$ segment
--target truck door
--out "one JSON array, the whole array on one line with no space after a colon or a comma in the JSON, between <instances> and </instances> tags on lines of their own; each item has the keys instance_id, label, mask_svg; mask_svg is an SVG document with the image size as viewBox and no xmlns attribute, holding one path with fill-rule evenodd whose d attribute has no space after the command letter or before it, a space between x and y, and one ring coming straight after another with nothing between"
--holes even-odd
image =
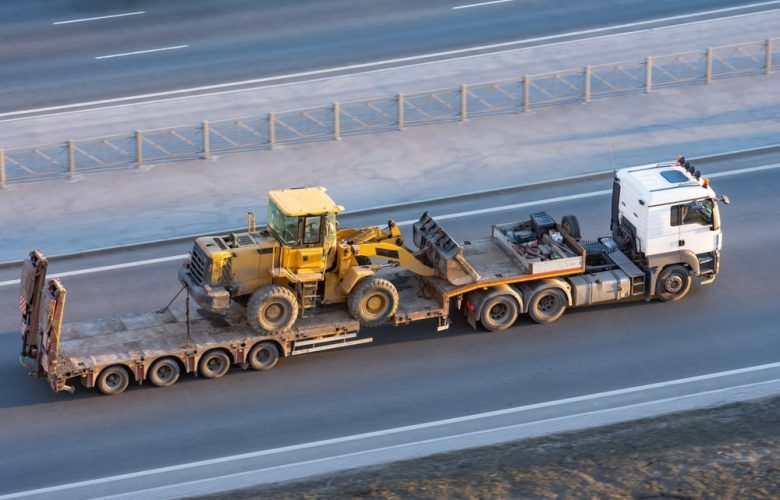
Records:
<instances>
[{"instance_id":1,"label":"truck door","mask_svg":"<svg viewBox=\"0 0 780 500\"><path fill-rule=\"evenodd\" d=\"M710 252L718 248L718 239L719 231L713 231L713 219L714 201L710 199L701 199L672 206L672 225L677 226L679 239L678 244L680 250L688 250L697 255Z\"/></svg>"}]
</instances>

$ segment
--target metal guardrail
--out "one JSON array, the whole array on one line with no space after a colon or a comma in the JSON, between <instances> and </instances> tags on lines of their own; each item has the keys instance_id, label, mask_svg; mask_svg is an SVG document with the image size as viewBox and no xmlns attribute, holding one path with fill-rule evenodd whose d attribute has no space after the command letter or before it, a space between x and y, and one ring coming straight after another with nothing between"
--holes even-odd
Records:
<instances>
[{"instance_id":1,"label":"metal guardrail","mask_svg":"<svg viewBox=\"0 0 780 500\"><path fill-rule=\"evenodd\" d=\"M446 122L465 121L471 116L520 112L536 108L588 102L595 98L651 92L656 88L709 83L715 79L771 73L780 66L780 37L763 41L710 48L704 50L650 57L643 60L604 64L526 76L519 80L495 81L429 91L345 102L336 102L326 106L279 112L271 112L266 115L208 122L195 125L138 131L131 135L121 135L6 150L0 149L0 185L52 178L73 178L76 174L115 169L139 168L146 164L185 159L208 158L214 153L273 148L278 145L339 139L343 136L399 130L406 127Z\"/></svg>"}]
</instances>

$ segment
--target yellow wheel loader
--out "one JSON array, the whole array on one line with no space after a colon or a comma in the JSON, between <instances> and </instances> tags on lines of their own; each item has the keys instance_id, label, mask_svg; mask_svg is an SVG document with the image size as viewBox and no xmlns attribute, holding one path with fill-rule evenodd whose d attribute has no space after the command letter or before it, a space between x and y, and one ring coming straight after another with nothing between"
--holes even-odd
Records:
<instances>
[{"instance_id":1,"label":"yellow wheel loader","mask_svg":"<svg viewBox=\"0 0 780 500\"><path fill-rule=\"evenodd\" d=\"M299 316L318 306L345 302L352 316L366 326L377 326L392 317L398 306L398 292L391 282L374 274L385 264L403 267L420 276L433 276L437 271L425 264L405 246L400 230L391 219L386 228L372 227L353 229L338 229L337 214L345 210L333 201L322 187L277 190L269 192L267 227L256 230L251 214L247 232L197 238L189 259L179 272L179 279L193 299L202 307L211 312L226 313L232 301L246 304L248 322L257 332L277 333L289 330Z\"/></svg>"}]
</instances>

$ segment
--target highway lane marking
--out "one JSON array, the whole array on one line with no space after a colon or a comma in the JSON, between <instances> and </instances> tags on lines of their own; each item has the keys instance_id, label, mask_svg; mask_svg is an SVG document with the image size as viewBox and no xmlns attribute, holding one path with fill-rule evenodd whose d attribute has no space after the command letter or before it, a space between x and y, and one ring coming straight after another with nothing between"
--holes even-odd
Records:
<instances>
[{"instance_id":1,"label":"highway lane marking","mask_svg":"<svg viewBox=\"0 0 780 500\"><path fill-rule=\"evenodd\" d=\"M556 197L533 201L474 210L437 215L432 216L437 220L447 220L510 210L538 205L583 199L611 194L611 190L600 190L584 193ZM188 254L177 255L91 268L51 274L49 278L75 276L107 271L136 267L184 259ZM708 178L715 178L764 171L780 168L780 163L746 168L737 170L721 172L702 176ZM19 284L21 279L0 281L0 287ZM415 223L419 219L408 219L396 223L400 226L407 226Z\"/></svg>"},{"instance_id":2,"label":"highway lane marking","mask_svg":"<svg viewBox=\"0 0 780 500\"><path fill-rule=\"evenodd\" d=\"M69 20L53 22L52 25L59 25L75 23L92 21L99 20L122 17L130 16L141 15L146 13L146 11L135 11L137 12L132 12L110 15L87 18Z\"/></svg>"},{"instance_id":3,"label":"highway lane marking","mask_svg":"<svg viewBox=\"0 0 780 500\"><path fill-rule=\"evenodd\" d=\"M4 495L0 495L0 500L50 493L87 486L99 485L122 480L141 478L164 473L181 471L289 452L309 449L420 430L514 414L535 410L613 397L633 394L722 378L753 373L780 368L780 362L776 362L713 373L618 389L520 406L421 423L298 444L175 465L58 485ZM703 394L714 391L710 390L693 394ZM446 436L432 439L443 439L454 436ZM325 460L335 457L327 457L315 460ZM286 464L272 469L296 464ZM486 429L472 432L487 432ZM576 415L592 413L584 412Z\"/></svg>"},{"instance_id":4,"label":"highway lane marking","mask_svg":"<svg viewBox=\"0 0 780 500\"><path fill-rule=\"evenodd\" d=\"M602 33L608 31L679 20L759 7L780 5L780 0L772 0L748 5L720 9L618 25L546 36L425 54L370 62L247 80L150 93L116 98L105 99L62 105L0 113L0 118L29 114L36 114L54 111L72 110L80 107L122 103L114 106L106 106L98 109L110 109L137 104L126 102L144 99L173 97L144 102L145 104L192 97L204 97L212 95L221 95L234 92L242 92L271 87L266 85L254 88L235 89L218 92L202 93L195 96L180 96L188 93L227 89L238 86L267 83L339 72L371 68L379 66L419 61L427 59L446 57L448 61L465 60L485 54L461 55L474 52L505 48L517 45L548 41L552 43L535 45L527 48L537 48L557 45L568 41L554 41L570 37ZM709 21L709 19L658 27L651 29L674 28L687 26ZM756 14L755 11L717 18L718 20L739 18ZM631 31L590 37L590 39L607 38L631 34ZM22 116L1 121L6 122L35 118L39 116ZM406 65L410 67L435 63L442 61L427 61ZM339 75L332 75L325 77L305 81L312 82L328 79ZM367 74L388 69L382 68L361 73ZM87 109L69 112L95 111ZM56 116L67 112L47 115Z\"/></svg>"},{"instance_id":5,"label":"highway lane marking","mask_svg":"<svg viewBox=\"0 0 780 500\"><path fill-rule=\"evenodd\" d=\"M99 56L95 57L96 60L106 59L120 57L151 53L163 51L177 50L180 49L187 48L190 46L185 44L186 45L182 45L167 47L144 50L122 53Z\"/></svg>"},{"instance_id":6,"label":"highway lane marking","mask_svg":"<svg viewBox=\"0 0 780 500\"><path fill-rule=\"evenodd\" d=\"M478 3L461 5L452 7L452 10L456 10L477 7L491 5L511 2L514 0L494 0Z\"/></svg>"}]
</instances>

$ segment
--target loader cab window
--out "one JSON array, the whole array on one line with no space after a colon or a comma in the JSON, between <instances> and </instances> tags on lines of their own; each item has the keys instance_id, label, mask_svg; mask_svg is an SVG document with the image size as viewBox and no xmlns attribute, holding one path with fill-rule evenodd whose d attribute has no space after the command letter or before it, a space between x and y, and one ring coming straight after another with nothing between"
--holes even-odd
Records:
<instances>
[{"instance_id":1,"label":"loader cab window","mask_svg":"<svg viewBox=\"0 0 780 500\"><path fill-rule=\"evenodd\" d=\"M694 224L705 226L711 226L713 223L713 212L714 202L710 199L704 199L677 205L671 207L671 226L676 226Z\"/></svg>"},{"instance_id":2,"label":"loader cab window","mask_svg":"<svg viewBox=\"0 0 780 500\"><path fill-rule=\"evenodd\" d=\"M304 219L304 238L303 240L304 244L315 244L320 242L321 226L322 216L306 216Z\"/></svg>"},{"instance_id":3,"label":"loader cab window","mask_svg":"<svg viewBox=\"0 0 780 500\"><path fill-rule=\"evenodd\" d=\"M268 229L284 244L294 246L299 244L299 217L295 216L285 216L274 203L270 203L268 210Z\"/></svg>"}]
</instances>

